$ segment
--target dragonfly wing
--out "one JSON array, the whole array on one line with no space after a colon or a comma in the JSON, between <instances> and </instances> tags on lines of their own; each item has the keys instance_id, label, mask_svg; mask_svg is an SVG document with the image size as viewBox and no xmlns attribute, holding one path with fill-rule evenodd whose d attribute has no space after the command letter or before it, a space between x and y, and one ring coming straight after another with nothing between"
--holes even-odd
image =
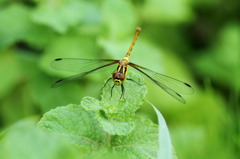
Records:
<instances>
[{"instance_id":1,"label":"dragonfly wing","mask_svg":"<svg viewBox=\"0 0 240 159\"><path fill-rule=\"evenodd\" d=\"M75 75L65 78L59 80L54 83L51 87L54 88L62 85L70 81L76 80L80 79L93 72L95 72L99 70L105 70L109 68L111 66L119 62L118 60L100 60L84 59L66 58L62 58L64 59L55 59L56 62L53 62L52 65L55 68L62 70L68 70L74 66L78 67L80 68L75 69L75 73L76 71L80 72L79 74ZM75 64L72 64L71 66L71 61L75 62ZM62 61L59 63L57 62ZM77 61L79 62L76 62ZM67 65L68 64L70 65Z\"/></svg>"},{"instance_id":2,"label":"dragonfly wing","mask_svg":"<svg viewBox=\"0 0 240 159\"><path fill-rule=\"evenodd\" d=\"M180 94L185 94L189 95L194 93L193 89L190 85L186 83L168 76L158 73L157 73L146 68L133 63L129 63L130 66L142 73L155 83L165 91L179 101L183 103L185 103L185 101Z\"/></svg>"},{"instance_id":3,"label":"dragonfly wing","mask_svg":"<svg viewBox=\"0 0 240 159\"><path fill-rule=\"evenodd\" d=\"M86 74L85 75L84 73L75 75L65 78L61 79L57 81L53 84L50 86L53 88L58 87L64 85L64 84L69 82L72 81L80 79L86 75Z\"/></svg>"},{"instance_id":4,"label":"dragonfly wing","mask_svg":"<svg viewBox=\"0 0 240 159\"><path fill-rule=\"evenodd\" d=\"M104 59L90 59L72 58L58 58L53 61L52 60L51 66L56 69L65 71L81 73L86 72L95 68L97 68L104 65L112 63L113 64L120 62L118 61L120 60Z\"/></svg>"},{"instance_id":5,"label":"dragonfly wing","mask_svg":"<svg viewBox=\"0 0 240 159\"><path fill-rule=\"evenodd\" d=\"M165 91L173 97L179 101L184 104L186 104L186 102L182 96L178 93L167 87L159 83L155 82L158 86L159 86Z\"/></svg>"}]
</instances>

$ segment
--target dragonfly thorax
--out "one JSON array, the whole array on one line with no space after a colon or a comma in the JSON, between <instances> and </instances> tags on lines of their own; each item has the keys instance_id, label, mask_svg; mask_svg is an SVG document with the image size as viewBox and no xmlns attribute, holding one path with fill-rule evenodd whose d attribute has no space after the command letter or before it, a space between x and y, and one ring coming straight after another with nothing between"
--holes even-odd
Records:
<instances>
[{"instance_id":1,"label":"dragonfly thorax","mask_svg":"<svg viewBox=\"0 0 240 159\"><path fill-rule=\"evenodd\" d=\"M112 77L113 80L116 85L120 85L124 83L126 79L126 77L123 73L117 72L113 74Z\"/></svg>"}]
</instances>

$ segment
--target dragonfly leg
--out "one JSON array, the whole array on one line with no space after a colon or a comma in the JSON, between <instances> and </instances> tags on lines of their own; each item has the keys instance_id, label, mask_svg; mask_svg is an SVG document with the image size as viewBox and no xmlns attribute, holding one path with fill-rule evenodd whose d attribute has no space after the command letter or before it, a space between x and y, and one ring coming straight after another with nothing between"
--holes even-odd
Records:
<instances>
[{"instance_id":1,"label":"dragonfly leg","mask_svg":"<svg viewBox=\"0 0 240 159\"><path fill-rule=\"evenodd\" d=\"M111 93L110 100L112 97L112 93L113 89L115 86L115 84L114 84L111 89Z\"/></svg>"},{"instance_id":2,"label":"dragonfly leg","mask_svg":"<svg viewBox=\"0 0 240 159\"><path fill-rule=\"evenodd\" d=\"M103 87L101 89L101 93L103 89L106 85L112 78L109 78L105 83Z\"/></svg>"},{"instance_id":3,"label":"dragonfly leg","mask_svg":"<svg viewBox=\"0 0 240 159\"><path fill-rule=\"evenodd\" d=\"M126 78L126 79L135 83L139 85L139 86L143 86L145 84L141 84L130 78Z\"/></svg>"},{"instance_id":4,"label":"dragonfly leg","mask_svg":"<svg viewBox=\"0 0 240 159\"><path fill-rule=\"evenodd\" d=\"M121 84L121 89L122 93L120 99L124 99L125 101L124 97L125 91L124 86L125 85Z\"/></svg>"}]
</instances>

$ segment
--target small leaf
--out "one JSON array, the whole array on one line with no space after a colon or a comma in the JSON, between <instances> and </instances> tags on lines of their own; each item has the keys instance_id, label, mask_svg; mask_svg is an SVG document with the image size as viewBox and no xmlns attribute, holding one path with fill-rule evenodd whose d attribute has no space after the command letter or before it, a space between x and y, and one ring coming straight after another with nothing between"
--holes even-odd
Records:
<instances>
[{"instance_id":1,"label":"small leaf","mask_svg":"<svg viewBox=\"0 0 240 159\"><path fill-rule=\"evenodd\" d=\"M116 86L112 89L112 86L115 84L111 81L109 81L104 88L102 92L101 98L102 98L101 102L102 108L105 113L106 117L110 117L115 121L131 121L136 111L143 102L143 99L147 91L146 87L144 84L143 79L140 75L131 73L128 73L128 78L132 79L135 81L128 80L123 84L125 89L124 98L125 99L120 99L120 98L122 94L121 86Z\"/></svg>"},{"instance_id":2,"label":"small leaf","mask_svg":"<svg viewBox=\"0 0 240 159\"><path fill-rule=\"evenodd\" d=\"M173 151L172 153L173 146L172 146L170 134L166 123L162 115L159 111L153 104L148 101L147 101L154 109L156 113L157 114L159 127L158 128L158 140L160 148L158 151L158 159L172 159L177 157L173 156Z\"/></svg>"},{"instance_id":3,"label":"small leaf","mask_svg":"<svg viewBox=\"0 0 240 159\"><path fill-rule=\"evenodd\" d=\"M127 77L133 79L134 81L129 80L125 83L124 84L125 91L124 95L124 99L120 99L120 98L122 94L121 86L117 86L113 89L111 98L111 91L113 83L112 80L107 83L103 90L101 104L103 112L104 112L105 118L100 115L96 116L102 128L107 132L112 135L126 135L130 133L135 127L133 120L136 110L139 109L139 105L142 104L144 96L145 96L146 92L146 87L143 83L143 79L138 75L130 73Z\"/></svg>"},{"instance_id":4,"label":"small leaf","mask_svg":"<svg viewBox=\"0 0 240 159\"><path fill-rule=\"evenodd\" d=\"M105 131L111 135L126 135L135 128L134 124L132 121L128 122L120 122L115 120L111 120L109 117L110 120L108 120L101 115L100 110L102 107L101 108L100 103L98 100L91 97L84 97L81 102L81 104L86 111L94 111L95 115L96 115L96 119L97 119L100 125L104 130ZM109 109L111 109L110 107Z\"/></svg>"}]
</instances>

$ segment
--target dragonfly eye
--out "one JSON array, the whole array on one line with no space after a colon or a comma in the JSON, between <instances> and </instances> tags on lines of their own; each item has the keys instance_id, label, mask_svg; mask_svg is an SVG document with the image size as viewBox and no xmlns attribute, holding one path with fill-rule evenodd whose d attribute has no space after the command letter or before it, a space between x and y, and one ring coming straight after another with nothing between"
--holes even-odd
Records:
<instances>
[{"instance_id":1,"label":"dragonfly eye","mask_svg":"<svg viewBox=\"0 0 240 159\"><path fill-rule=\"evenodd\" d=\"M115 79L119 80L124 81L126 77L124 74L120 73L116 72L118 73L114 73L112 76L114 80Z\"/></svg>"}]
</instances>

